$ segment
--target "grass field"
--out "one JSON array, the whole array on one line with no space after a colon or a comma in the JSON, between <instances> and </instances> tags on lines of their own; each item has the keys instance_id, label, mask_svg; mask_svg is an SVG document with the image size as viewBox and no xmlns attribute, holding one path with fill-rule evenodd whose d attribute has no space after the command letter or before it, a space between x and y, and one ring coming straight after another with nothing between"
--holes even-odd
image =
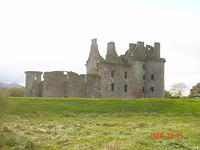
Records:
<instances>
[{"instance_id":1,"label":"grass field","mask_svg":"<svg viewBox=\"0 0 200 150\"><path fill-rule=\"evenodd\" d=\"M24 98L9 98L8 107L5 111L0 113L1 117L0 123L0 150L21 150L25 149L44 150L144 150L171 150L175 149L184 150L200 150L200 99L76 99L54 98ZM162 134L162 137L157 135Z\"/></svg>"}]
</instances>

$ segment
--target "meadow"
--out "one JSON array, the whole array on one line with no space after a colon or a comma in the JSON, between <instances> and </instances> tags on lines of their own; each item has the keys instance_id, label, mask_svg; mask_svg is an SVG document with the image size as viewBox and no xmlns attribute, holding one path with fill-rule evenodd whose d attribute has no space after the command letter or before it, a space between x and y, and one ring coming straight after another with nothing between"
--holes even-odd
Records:
<instances>
[{"instance_id":1,"label":"meadow","mask_svg":"<svg viewBox=\"0 0 200 150\"><path fill-rule=\"evenodd\" d=\"M171 150L175 149L184 150L200 150L200 99L135 99L91 99L69 98L37 98L23 97L17 98L11 96L7 102L6 110L0 111L0 150L71 150L156 150Z\"/></svg>"}]
</instances>

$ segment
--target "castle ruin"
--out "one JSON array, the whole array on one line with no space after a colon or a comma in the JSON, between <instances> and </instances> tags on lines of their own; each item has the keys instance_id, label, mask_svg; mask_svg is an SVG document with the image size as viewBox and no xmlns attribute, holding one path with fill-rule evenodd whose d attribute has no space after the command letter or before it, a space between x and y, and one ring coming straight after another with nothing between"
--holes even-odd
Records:
<instances>
[{"instance_id":1,"label":"castle ruin","mask_svg":"<svg viewBox=\"0 0 200 150\"><path fill-rule=\"evenodd\" d=\"M107 52L105 60L99 53L97 42L97 39L92 39L90 54L86 64L87 73L83 75L78 75L77 73L60 71L46 72L31 71L26 71L26 96L33 97L52 97L85 98L164 98L164 67L165 59L160 57L160 43L154 43L154 47L149 45L144 45L144 42L137 42L137 44L130 43L129 48L124 55L118 56L116 51L114 42L109 42L107 45Z\"/></svg>"}]
</instances>

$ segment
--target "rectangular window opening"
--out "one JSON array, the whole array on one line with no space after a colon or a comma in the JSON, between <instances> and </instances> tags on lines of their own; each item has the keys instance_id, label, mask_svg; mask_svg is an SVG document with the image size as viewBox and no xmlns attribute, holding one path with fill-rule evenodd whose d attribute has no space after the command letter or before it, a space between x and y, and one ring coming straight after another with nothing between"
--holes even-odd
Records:
<instances>
[{"instance_id":1,"label":"rectangular window opening","mask_svg":"<svg viewBox=\"0 0 200 150\"><path fill-rule=\"evenodd\" d=\"M143 75L143 80L145 80L145 75Z\"/></svg>"},{"instance_id":2,"label":"rectangular window opening","mask_svg":"<svg viewBox=\"0 0 200 150\"><path fill-rule=\"evenodd\" d=\"M127 79L127 71L125 71L124 74L124 78Z\"/></svg>"},{"instance_id":3,"label":"rectangular window opening","mask_svg":"<svg viewBox=\"0 0 200 150\"><path fill-rule=\"evenodd\" d=\"M111 70L111 77L114 77L114 70Z\"/></svg>"},{"instance_id":4,"label":"rectangular window opening","mask_svg":"<svg viewBox=\"0 0 200 150\"><path fill-rule=\"evenodd\" d=\"M127 84L125 84L124 87L124 92L127 92Z\"/></svg>"},{"instance_id":5,"label":"rectangular window opening","mask_svg":"<svg viewBox=\"0 0 200 150\"><path fill-rule=\"evenodd\" d=\"M154 92L154 87L151 87L151 91Z\"/></svg>"},{"instance_id":6,"label":"rectangular window opening","mask_svg":"<svg viewBox=\"0 0 200 150\"><path fill-rule=\"evenodd\" d=\"M145 71L145 64L143 64L143 68Z\"/></svg>"},{"instance_id":7,"label":"rectangular window opening","mask_svg":"<svg viewBox=\"0 0 200 150\"><path fill-rule=\"evenodd\" d=\"M112 83L111 86L111 90L113 93L114 89L114 83Z\"/></svg>"},{"instance_id":8,"label":"rectangular window opening","mask_svg":"<svg viewBox=\"0 0 200 150\"><path fill-rule=\"evenodd\" d=\"M99 66L99 61L96 61L96 64L98 68Z\"/></svg>"},{"instance_id":9,"label":"rectangular window opening","mask_svg":"<svg viewBox=\"0 0 200 150\"><path fill-rule=\"evenodd\" d=\"M151 74L151 80L154 80L154 74Z\"/></svg>"}]
</instances>

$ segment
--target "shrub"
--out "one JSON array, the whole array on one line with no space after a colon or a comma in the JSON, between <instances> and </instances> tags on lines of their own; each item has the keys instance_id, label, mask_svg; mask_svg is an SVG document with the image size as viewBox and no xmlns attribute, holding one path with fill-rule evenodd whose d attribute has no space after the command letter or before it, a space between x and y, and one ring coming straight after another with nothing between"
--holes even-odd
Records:
<instances>
[{"instance_id":1,"label":"shrub","mask_svg":"<svg viewBox=\"0 0 200 150\"><path fill-rule=\"evenodd\" d=\"M8 98L9 94L7 89L5 88L0 88L0 113L3 113L7 107L8 103ZM1 118L1 117L4 115L0 114L0 120Z\"/></svg>"},{"instance_id":2,"label":"shrub","mask_svg":"<svg viewBox=\"0 0 200 150\"><path fill-rule=\"evenodd\" d=\"M12 97L24 97L25 95L25 88L24 87L20 88L22 87L18 88L20 87L12 87L8 89L9 95Z\"/></svg>"},{"instance_id":3,"label":"shrub","mask_svg":"<svg viewBox=\"0 0 200 150\"><path fill-rule=\"evenodd\" d=\"M5 88L0 88L0 100L1 102L7 100L9 95L8 92L9 91Z\"/></svg>"}]
</instances>

